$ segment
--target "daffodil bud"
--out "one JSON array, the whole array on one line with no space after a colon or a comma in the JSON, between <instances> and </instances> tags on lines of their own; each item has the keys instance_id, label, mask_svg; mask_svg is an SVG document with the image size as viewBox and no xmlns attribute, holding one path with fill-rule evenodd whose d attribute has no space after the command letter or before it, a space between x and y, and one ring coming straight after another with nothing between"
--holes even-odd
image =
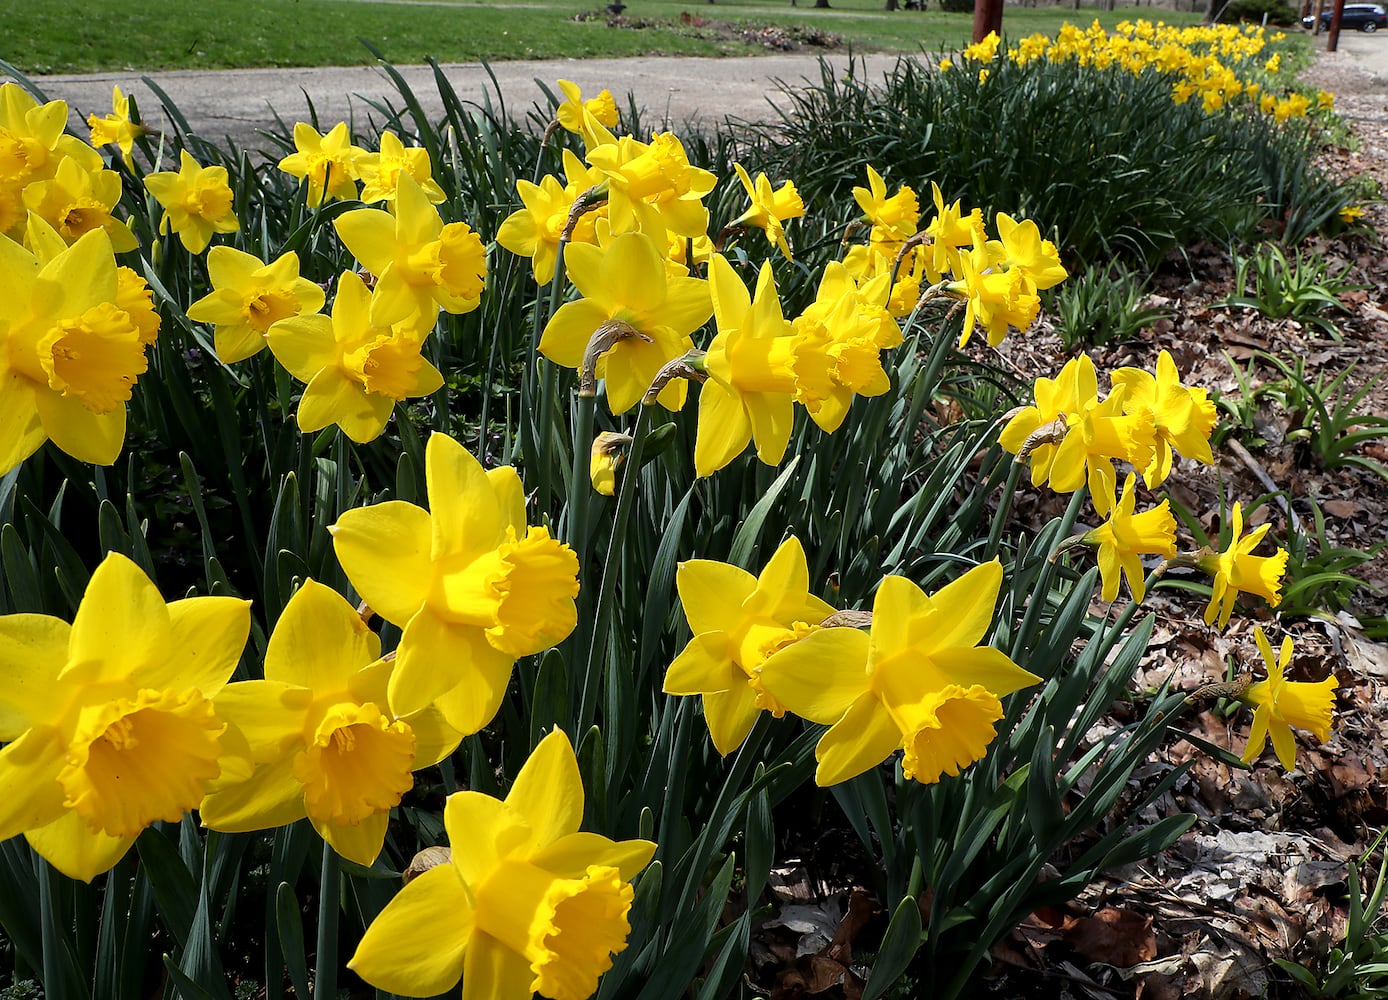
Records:
<instances>
[{"instance_id":1,"label":"daffodil bud","mask_svg":"<svg viewBox=\"0 0 1388 1000\"><path fill-rule=\"evenodd\" d=\"M603 496L613 496L615 492L615 474L625 457L621 450L631 444L634 439L629 435L612 432L602 432L595 439L591 447L590 476L594 490Z\"/></svg>"}]
</instances>

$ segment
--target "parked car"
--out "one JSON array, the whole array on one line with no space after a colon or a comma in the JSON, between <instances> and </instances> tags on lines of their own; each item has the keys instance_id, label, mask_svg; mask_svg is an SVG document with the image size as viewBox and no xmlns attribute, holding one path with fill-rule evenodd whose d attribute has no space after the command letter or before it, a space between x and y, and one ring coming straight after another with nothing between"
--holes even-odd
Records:
<instances>
[{"instance_id":1,"label":"parked car","mask_svg":"<svg viewBox=\"0 0 1388 1000\"><path fill-rule=\"evenodd\" d=\"M1341 23L1342 29L1356 28L1365 32L1371 32L1381 28L1388 29L1388 7L1378 3L1354 3L1344 5ZM1334 11L1328 8L1321 15L1321 24L1323 29L1329 29ZM1314 24L1314 17L1309 15L1300 20L1304 28L1311 28Z\"/></svg>"}]
</instances>

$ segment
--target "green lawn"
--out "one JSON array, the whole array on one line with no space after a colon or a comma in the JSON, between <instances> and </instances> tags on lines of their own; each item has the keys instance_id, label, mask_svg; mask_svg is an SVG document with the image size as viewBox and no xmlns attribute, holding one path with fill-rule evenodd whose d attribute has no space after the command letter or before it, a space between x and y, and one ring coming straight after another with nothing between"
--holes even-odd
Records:
<instances>
[{"instance_id":1,"label":"green lawn","mask_svg":"<svg viewBox=\"0 0 1388 1000\"><path fill-rule=\"evenodd\" d=\"M810 28L832 33L857 50L912 51L956 46L968 40L972 15L882 10L882 0L832 0L832 10L761 0L710 3L685 0L631 0L627 16L661 23L638 29L609 28L603 19L575 22L573 15L600 7L598 0L518 0L503 4L458 0L169 0L157 6L147 0L48 0L14 5L8 11L0 56L28 74L167 69L366 64L374 58L353 39L367 38L397 64L417 63L430 56L446 61L665 54L716 55L764 53L765 48L722 36L698 23L706 18ZM1004 22L1011 34L1053 30L1066 19L1087 23L1097 15L1106 25L1140 14L1182 23L1198 21L1198 15L1131 7L1108 13L1067 7L1008 9Z\"/></svg>"}]
</instances>

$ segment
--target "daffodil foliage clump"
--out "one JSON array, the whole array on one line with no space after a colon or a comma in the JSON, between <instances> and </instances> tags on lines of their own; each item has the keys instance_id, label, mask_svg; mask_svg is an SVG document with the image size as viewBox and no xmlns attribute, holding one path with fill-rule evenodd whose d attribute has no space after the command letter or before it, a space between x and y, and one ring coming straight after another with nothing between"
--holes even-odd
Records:
<instances>
[{"instance_id":1,"label":"daffodil foliage clump","mask_svg":"<svg viewBox=\"0 0 1388 1000\"><path fill-rule=\"evenodd\" d=\"M1233 514L1228 548L1181 553L1165 503L1137 511L1136 476L1154 491L1187 459L1210 462L1210 401L1164 357L1156 369L1108 372L1106 397L1086 357L1026 386L1003 372L991 349L1033 324L1044 292L1069 278L1056 227L1019 203L983 208L925 175L867 166L842 175L845 198L805 198L795 178L728 161L729 137L650 132L563 81L539 136L492 115L472 117L442 79L446 122L393 114L370 136L298 123L273 154L231 154L181 129L154 137L122 92L85 137L66 132L67 107L8 83L0 89L0 545L0 915L18 976L39 976L49 997L143 998L163 982L183 996L223 998L254 980L267 996L330 996L355 979L396 995L483 998L729 996L739 988L777 845L812 803L863 842L858 872L894 915L866 989L876 997L905 971L948 996L965 994L989 947L1035 906L1077 895L1103 868L1149 855L1194 819L1133 820L1183 773L1176 768L1133 801L1127 783L1186 707L1184 695L1161 690L1124 730L1093 732L1140 660L1154 617L1138 617L1152 555L1212 580L1206 622L1226 625L1242 593L1276 606L1286 556ZM1332 723L1330 686L1290 681L1260 632L1267 677L1236 688L1255 710L1246 759L1271 740L1281 763L1295 766L1294 727L1324 740ZM1068 511L1031 538L1010 533L1006 511L1027 467L1033 486L1073 494ZM1105 523L1077 534L1087 496Z\"/></svg>"},{"instance_id":2,"label":"daffodil foliage clump","mask_svg":"<svg viewBox=\"0 0 1388 1000\"><path fill-rule=\"evenodd\" d=\"M1333 120L1333 95L1306 90L1292 78L1298 42L1259 28L1223 25L1180 28L1138 21L1121 23L1114 32L1066 25L1055 37L1036 35L1004 42L995 36L931 65L904 58L888 76L882 92L859 74L824 74L819 86L793 93L794 112L773 128L748 135L766 169L801 179L801 195L813 199L845 194L848 183L838 164L868 161L880 171L927 177L966 202L1043 219L1056 227L1072 264L1107 264L1115 258L1154 268L1169 251L1204 241L1235 245L1259 241L1269 231L1294 246L1353 203L1354 193L1313 164L1324 127Z\"/></svg>"}]
</instances>

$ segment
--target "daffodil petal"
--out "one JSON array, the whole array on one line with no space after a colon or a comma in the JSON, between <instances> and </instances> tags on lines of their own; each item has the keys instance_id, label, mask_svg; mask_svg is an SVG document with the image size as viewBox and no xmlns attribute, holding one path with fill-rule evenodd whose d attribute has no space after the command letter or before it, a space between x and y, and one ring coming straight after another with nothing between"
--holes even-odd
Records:
<instances>
[{"instance_id":1,"label":"daffodil petal","mask_svg":"<svg viewBox=\"0 0 1388 1000\"><path fill-rule=\"evenodd\" d=\"M154 585L139 567L123 555L111 552L92 574L71 628L69 654L70 669L96 665L99 674L85 678L90 682L124 681L138 669L159 664L171 654L172 627L167 606Z\"/></svg>"},{"instance_id":2,"label":"daffodil petal","mask_svg":"<svg viewBox=\"0 0 1388 1000\"><path fill-rule=\"evenodd\" d=\"M391 708L398 715L408 715L433 703L443 714L449 725L468 736L487 725L495 714L509 684L514 658L492 647L480 628L444 622L425 611L418 615L407 625L397 652L396 666L390 681L389 694Z\"/></svg>"},{"instance_id":3,"label":"daffodil petal","mask_svg":"<svg viewBox=\"0 0 1388 1000\"><path fill-rule=\"evenodd\" d=\"M435 432L426 444L426 469L427 491L430 499L433 546L431 551L434 559L446 554L474 554L492 550L504 539L506 526L498 497L480 463L460 444L446 435Z\"/></svg>"},{"instance_id":4,"label":"daffodil petal","mask_svg":"<svg viewBox=\"0 0 1388 1000\"><path fill-rule=\"evenodd\" d=\"M760 670L761 682L768 692L790 711L812 722L830 724L838 722L850 708L868 689L869 680L866 670L869 645L868 636L859 630L851 628L830 628L817 631L777 652L765 661Z\"/></svg>"},{"instance_id":5,"label":"daffodil petal","mask_svg":"<svg viewBox=\"0 0 1388 1000\"><path fill-rule=\"evenodd\" d=\"M232 833L271 829L288 825L306 817L302 785L293 777L293 757L285 758L262 766L247 780L211 791L199 807L201 822L206 828Z\"/></svg>"},{"instance_id":6,"label":"daffodil petal","mask_svg":"<svg viewBox=\"0 0 1388 1000\"><path fill-rule=\"evenodd\" d=\"M195 687L210 699L227 683L240 657L249 634L251 602L234 598L213 596L192 598L171 602L167 607L171 631L171 643L168 655L154 672L142 673L142 683L152 687Z\"/></svg>"},{"instance_id":7,"label":"daffodil petal","mask_svg":"<svg viewBox=\"0 0 1388 1000\"><path fill-rule=\"evenodd\" d=\"M984 637L992 620L1003 575L1000 562L995 559L975 567L956 580L930 595L930 616L920 627L930 631L929 647L935 649L976 646Z\"/></svg>"},{"instance_id":8,"label":"daffodil petal","mask_svg":"<svg viewBox=\"0 0 1388 1000\"><path fill-rule=\"evenodd\" d=\"M584 803L584 790L573 748L563 731L556 728L541 740L519 772L506 799L507 805L522 814L530 824L535 844L544 845L577 831L582 819Z\"/></svg>"},{"instance_id":9,"label":"daffodil petal","mask_svg":"<svg viewBox=\"0 0 1388 1000\"><path fill-rule=\"evenodd\" d=\"M981 685L1000 698L1039 682L1041 678L1015 664L1006 654L992 647L974 647L970 648L955 648L941 654L935 663L949 679L963 687Z\"/></svg>"},{"instance_id":10,"label":"daffodil petal","mask_svg":"<svg viewBox=\"0 0 1388 1000\"><path fill-rule=\"evenodd\" d=\"M265 678L311 689L321 696L347 692L353 675L380 657L380 641L345 598L331 588L310 579L291 597L274 628L265 655Z\"/></svg>"},{"instance_id":11,"label":"daffodil petal","mask_svg":"<svg viewBox=\"0 0 1388 1000\"><path fill-rule=\"evenodd\" d=\"M822 737L816 749L817 761L816 784L826 787L850 779L885 761L902 743L902 734L875 696L869 693L862 696L849 708L840 721Z\"/></svg>"},{"instance_id":12,"label":"daffodil petal","mask_svg":"<svg viewBox=\"0 0 1388 1000\"><path fill-rule=\"evenodd\" d=\"M757 582L754 576L741 568L710 560L693 559L680 563L677 571L676 582L684 612L694 634L719 631L724 623L739 616L742 603L755 592Z\"/></svg>"},{"instance_id":13,"label":"daffodil petal","mask_svg":"<svg viewBox=\"0 0 1388 1000\"><path fill-rule=\"evenodd\" d=\"M744 451L752 439L753 426L740 397L714 381L709 379L699 390L699 411L694 458L697 476L708 477L725 467Z\"/></svg>"},{"instance_id":14,"label":"daffodil petal","mask_svg":"<svg viewBox=\"0 0 1388 1000\"><path fill-rule=\"evenodd\" d=\"M0 821L0 842L26 831L43 826L61 817L65 810L64 801L65 793L58 780L58 775L65 762L65 753L57 734L46 726L28 730L0 751L0 799L5 805Z\"/></svg>"},{"instance_id":15,"label":"daffodil petal","mask_svg":"<svg viewBox=\"0 0 1388 1000\"><path fill-rule=\"evenodd\" d=\"M0 374L0 474L7 473L37 451L47 437L37 409L37 392L33 382L12 370Z\"/></svg>"},{"instance_id":16,"label":"daffodil petal","mask_svg":"<svg viewBox=\"0 0 1388 1000\"><path fill-rule=\"evenodd\" d=\"M576 832L552 843L530 857L530 863L565 878L579 877L592 865L617 867L623 880L630 880L645 867L653 856L657 845L645 840L613 841L596 833Z\"/></svg>"},{"instance_id":17,"label":"daffodil petal","mask_svg":"<svg viewBox=\"0 0 1388 1000\"><path fill-rule=\"evenodd\" d=\"M334 551L346 574L368 605L386 620L403 627L423 605L428 595L431 577L431 516L424 508L402 501L389 501L344 512L332 529Z\"/></svg>"},{"instance_id":18,"label":"daffodil petal","mask_svg":"<svg viewBox=\"0 0 1388 1000\"><path fill-rule=\"evenodd\" d=\"M1290 772L1296 769L1296 744L1291 728L1285 723L1273 719L1269 724L1269 730L1275 752L1279 762L1286 771Z\"/></svg>"},{"instance_id":19,"label":"daffodil petal","mask_svg":"<svg viewBox=\"0 0 1388 1000\"><path fill-rule=\"evenodd\" d=\"M473 938L473 915L469 895L455 868L450 863L433 867L406 885L368 927L347 967L377 988L403 996L424 997L440 994L453 987L464 973L465 955ZM444 929L445 933L420 933L423 928Z\"/></svg>"},{"instance_id":20,"label":"daffodil petal","mask_svg":"<svg viewBox=\"0 0 1388 1000\"><path fill-rule=\"evenodd\" d=\"M371 814L356 824L320 822L310 817L317 832L341 857L369 868L380 854L387 830L389 819L389 809Z\"/></svg>"},{"instance_id":21,"label":"daffodil petal","mask_svg":"<svg viewBox=\"0 0 1388 1000\"><path fill-rule=\"evenodd\" d=\"M44 431L58 448L80 461L98 465L112 465L119 456L124 442L126 424L125 404L119 404L107 413L96 413L87 409L79 399L42 391L35 396L36 409Z\"/></svg>"},{"instance_id":22,"label":"daffodil petal","mask_svg":"<svg viewBox=\"0 0 1388 1000\"><path fill-rule=\"evenodd\" d=\"M302 743L309 710L314 700L314 692L307 688L272 679L243 681L226 686L217 695L214 702L218 716L235 729L246 742L240 751L249 754L252 761L259 764L277 761L292 753L295 743Z\"/></svg>"},{"instance_id":23,"label":"daffodil petal","mask_svg":"<svg viewBox=\"0 0 1388 1000\"><path fill-rule=\"evenodd\" d=\"M67 661L70 626L59 618L36 614L12 614L0 616L0 675L6 679L0 691L0 742L17 740L26 729L51 720L53 710L53 684ZM0 800L9 803L9 798L0 795Z\"/></svg>"},{"instance_id":24,"label":"daffodil petal","mask_svg":"<svg viewBox=\"0 0 1388 1000\"><path fill-rule=\"evenodd\" d=\"M728 690L737 685L746 685L747 676L734 661L734 650L729 636L721 631L701 633L693 637L667 669L662 689L667 694L683 696Z\"/></svg>"},{"instance_id":25,"label":"daffodil petal","mask_svg":"<svg viewBox=\"0 0 1388 1000\"><path fill-rule=\"evenodd\" d=\"M25 836L31 847L59 871L70 878L89 883L97 876L107 871L123 857L135 841L135 837L116 837L90 830L77 812L70 809L52 823L25 831Z\"/></svg>"},{"instance_id":26,"label":"daffodil petal","mask_svg":"<svg viewBox=\"0 0 1388 1000\"><path fill-rule=\"evenodd\" d=\"M745 683L721 692L705 692L702 699L706 723L715 748L723 756L729 755L741 745L751 730L762 710L756 705L756 693L750 685Z\"/></svg>"},{"instance_id":27,"label":"daffodil petal","mask_svg":"<svg viewBox=\"0 0 1388 1000\"><path fill-rule=\"evenodd\" d=\"M535 978L526 959L490 935L477 930L473 935L466 954L462 1000L522 1000L533 995L532 984Z\"/></svg>"}]
</instances>

